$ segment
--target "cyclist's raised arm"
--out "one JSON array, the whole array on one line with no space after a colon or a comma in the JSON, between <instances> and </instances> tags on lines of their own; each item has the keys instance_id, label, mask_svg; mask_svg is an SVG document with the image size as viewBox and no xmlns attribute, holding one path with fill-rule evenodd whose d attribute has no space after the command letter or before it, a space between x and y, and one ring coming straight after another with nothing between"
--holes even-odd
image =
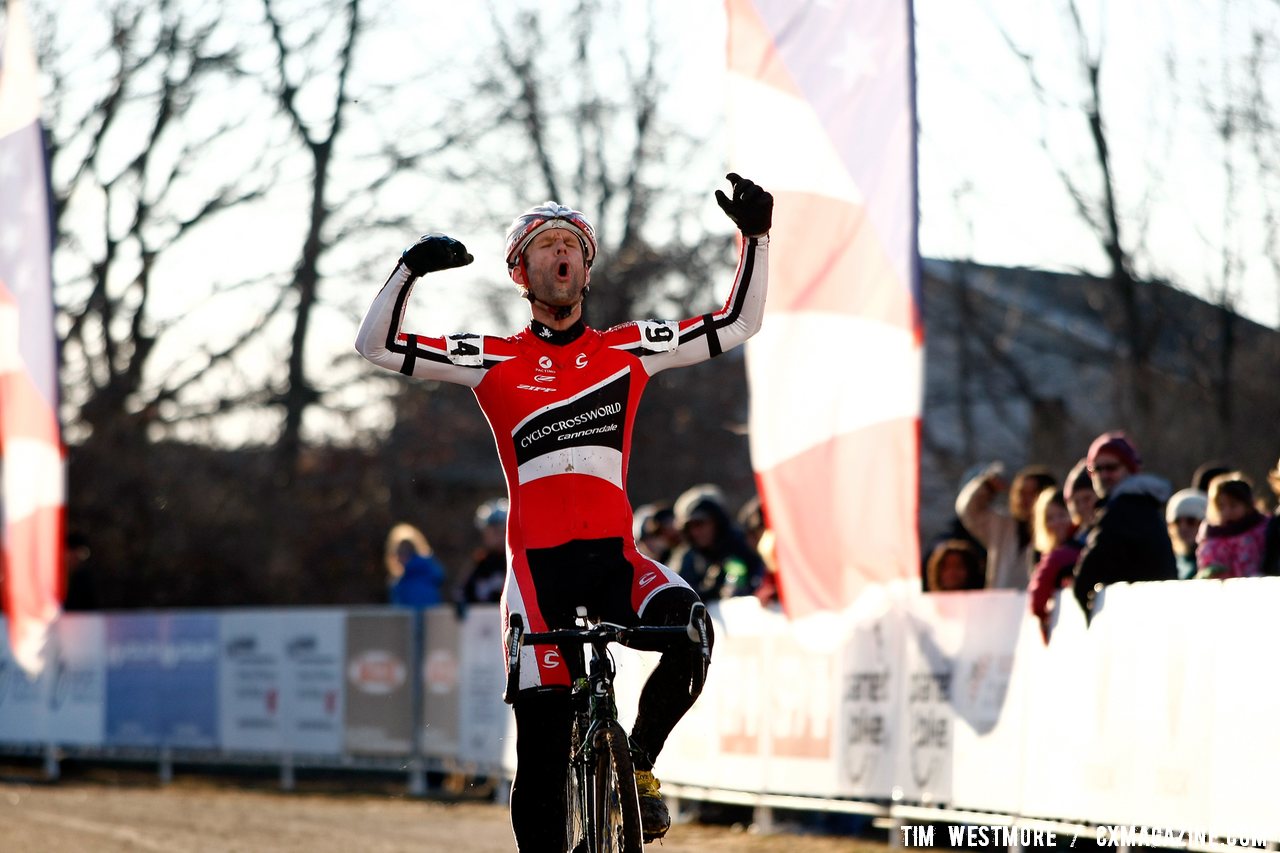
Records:
<instances>
[{"instance_id":1,"label":"cyclist's raised arm","mask_svg":"<svg viewBox=\"0 0 1280 853\"><path fill-rule=\"evenodd\" d=\"M407 249L368 310L357 336L356 348L367 360L387 369L420 378L452 382L470 387L478 385L493 362L492 356L486 357L484 339L478 335L464 334L435 337L405 333L402 328L405 313L414 285L423 274L470 264L473 259L460 242L444 236L426 236Z\"/></svg>"},{"instance_id":2,"label":"cyclist's raised arm","mask_svg":"<svg viewBox=\"0 0 1280 853\"><path fill-rule=\"evenodd\" d=\"M743 343L760 329L763 317L768 279L768 249L773 199L771 195L752 182L730 172L728 178L732 185L732 198L716 191L717 202L743 233L742 252L731 290L723 307L718 311L676 322L664 321L642 321L618 330L621 341L613 346L638 351L643 357L643 364L650 375L671 367L683 366L706 360Z\"/></svg>"}]
</instances>

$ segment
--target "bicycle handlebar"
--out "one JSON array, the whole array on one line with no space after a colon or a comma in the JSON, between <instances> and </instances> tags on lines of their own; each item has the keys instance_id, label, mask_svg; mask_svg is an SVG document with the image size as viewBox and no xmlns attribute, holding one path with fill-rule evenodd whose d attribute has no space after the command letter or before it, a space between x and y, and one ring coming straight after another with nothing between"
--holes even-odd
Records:
<instances>
[{"instance_id":1,"label":"bicycle handlebar","mask_svg":"<svg viewBox=\"0 0 1280 853\"><path fill-rule=\"evenodd\" d=\"M510 705L518 689L521 647L539 644L574 644L584 646L598 642L616 642L626 646L645 637L672 637L682 636L698 647L701 655L701 665L695 673L690 687L691 695L695 698L701 693L710 656L710 641L706 621L709 617L703 604L698 602L691 609L688 624L681 626L622 626L611 623L599 622L587 626L525 633L523 619L520 614L510 614L507 641L507 682L502 699Z\"/></svg>"}]
</instances>

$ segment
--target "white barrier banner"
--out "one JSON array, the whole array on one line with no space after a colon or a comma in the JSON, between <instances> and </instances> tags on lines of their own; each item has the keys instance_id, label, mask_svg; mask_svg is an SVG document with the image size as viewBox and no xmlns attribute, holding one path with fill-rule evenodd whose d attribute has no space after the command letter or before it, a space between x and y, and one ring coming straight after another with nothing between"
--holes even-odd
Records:
<instances>
[{"instance_id":1,"label":"white barrier banner","mask_svg":"<svg viewBox=\"0 0 1280 853\"><path fill-rule=\"evenodd\" d=\"M287 620L280 611L231 611L221 615L220 636L221 648L219 694L220 742L225 751L286 752L286 741L283 729L282 712L286 650Z\"/></svg>"},{"instance_id":2,"label":"white barrier banner","mask_svg":"<svg viewBox=\"0 0 1280 853\"><path fill-rule=\"evenodd\" d=\"M1186 695L1209 707L1212 724L1200 730L1198 739L1208 749L1209 758L1199 769L1211 794L1207 829L1219 837L1280 839L1280 690L1280 683L1275 676L1275 650L1280 648L1280 578L1198 582L1203 585L1221 586L1219 613L1207 614L1198 610L1186 613L1178 631L1213 655L1216 671L1212 682L1186 685Z\"/></svg>"},{"instance_id":3,"label":"white barrier banner","mask_svg":"<svg viewBox=\"0 0 1280 853\"><path fill-rule=\"evenodd\" d=\"M1012 591L995 591L982 595L960 594L961 601L946 602L946 595L918 596L920 600L934 599L941 606L937 618L950 621L958 619L959 637L952 658L951 706L953 711L952 738L951 806L959 808L994 811L1020 809L1022 792L1023 751L1026 734L1026 695L1014 665L1020 650L1041 642L1033 619L1023 617L1028 608L1026 596Z\"/></svg>"},{"instance_id":4,"label":"white barrier banner","mask_svg":"<svg viewBox=\"0 0 1280 853\"><path fill-rule=\"evenodd\" d=\"M514 741L514 728L509 707L502 702L505 678L500 614L497 605L472 605L460 625L460 656L461 668L458 748L460 761L483 767L496 767L502 763L508 740Z\"/></svg>"},{"instance_id":5,"label":"white barrier banner","mask_svg":"<svg viewBox=\"0 0 1280 853\"><path fill-rule=\"evenodd\" d=\"M280 719L286 750L294 753L341 754L344 743L344 705L345 611L337 609L303 611L275 611L271 616L280 622L285 664L282 673Z\"/></svg>"},{"instance_id":6,"label":"white barrier banner","mask_svg":"<svg viewBox=\"0 0 1280 853\"><path fill-rule=\"evenodd\" d=\"M888 799L893 795L898 746L909 733L901 716L903 681L901 667L904 617L902 594L893 594L886 585L868 588L848 612L841 666L839 738L839 794L850 797Z\"/></svg>"}]
</instances>

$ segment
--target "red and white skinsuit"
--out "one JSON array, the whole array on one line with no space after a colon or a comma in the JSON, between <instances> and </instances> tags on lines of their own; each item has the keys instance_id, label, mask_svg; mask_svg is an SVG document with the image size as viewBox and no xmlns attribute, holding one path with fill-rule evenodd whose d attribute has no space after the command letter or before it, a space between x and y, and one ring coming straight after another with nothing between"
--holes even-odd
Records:
<instances>
[{"instance_id":1,"label":"red and white skinsuit","mask_svg":"<svg viewBox=\"0 0 1280 853\"><path fill-rule=\"evenodd\" d=\"M646 605L659 590L685 585L676 573L636 551L626 482L633 425L640 397L650 377L663 370L702 362L744 342L760 328L766 296L768 235L745 239L733 286L721 310L681 321L638 320L601 331L580 324L559 333L536 322L509 338L463 334L432 336L407 333L401 327L416 277L400 262L374 301L359 331L357 351L379 366L422 379L452 382L472 389L492 429L508 486L508 572L503 595L504 630L509 613L521 613L530 632L572 624L572 590L547 589L580 582L577 563L594 561L604 552L615 565L629 564L629 590L615 593L619 606L626 595L630 623L643 620ZM520 689L568 684L568 675L553 647L523 650Z\"/></svg>"}]
</instances>

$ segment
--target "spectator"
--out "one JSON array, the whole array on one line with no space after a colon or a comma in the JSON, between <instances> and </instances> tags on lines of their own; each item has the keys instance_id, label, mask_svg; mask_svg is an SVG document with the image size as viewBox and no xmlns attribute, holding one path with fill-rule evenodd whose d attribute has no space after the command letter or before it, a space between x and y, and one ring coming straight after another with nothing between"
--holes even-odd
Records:
<instances>
[{"instance_id":1,"label":"spectator","mask_svg":"<svg viewBox=\"0 0 1280 853\"><path fill-rule=\"evenodd\" d=\"M1083 545L1076 537L1077 525L1062 491L1050 488L1042 491L1033 507L1033 541L1035 547L1042 555L1035 568L1029 586L1029 604L1031 612L1039 619L1042 638L1047 645L1049 635L1049 625L1055 593L1062 589L1070 588L1074 580L1074 569ZM1068 483L1079 488L1075 480L1069 478Z\"/></svg>"},{"instance_id":2,"label":"spectator","mask_svg":"<svg viewBox=\"0 0 1280 853\"><path fill-rule=\"evenodd\" d=\"M1094 596L1097 586L1121 582L1172 580L1177 578L1172 546L1165 526L1162 508L1171 491L1166 480L1141 472L1141 460L1136 448L1123 432L1106 432L1094 439L1087 457L1095 491L1101 499L1076 568L1074 594L1084 611L1087 622L1091 617Z\"/></svg>"},{"instance_id":3,"label":"spectator","mask_svg":"<svg viewBox=\"0 0 1280 853\"><path fill-rule=\"evenodd\" d=\"M1267 518L1255 508L1252 485L1240 471L1234 471L1217 476L1210 482L1206 522L1201 528L1196 556L1198 570L1196 578L1223 579L1260 575L1266 536Z\"/></svg>"},{"instance_id":4,"label":"spectator","mask_svg":"<svg viewBox=\"0 0 1280 853\"><path fill-rule=\"evenodd\" d=\"M1203 462L1193 473L1190 487L1202 493L1207 494L1211 481L1218 476L1232 471L1235 467L1219 460Z\"/></svg>"},{"instance_id":5,"label":"spectator","mask_svg":"<svg viewBox=\"0 0 1280 853\"><path fill-rule=\"evenodd\" d=\"M400 524L394 528L388 541L394 541L394 560L389 563L391 567L389 597L391 603L397 606L421 609L439 604L443 599L441 589L447 575L444 567L434 555L430 545L423 534L412 525Z\"/></svg>"},{"instance_id":6,"label":"spectator","mask_svg":"<svg viewBox=\"0 0 1280 853\"><path fill-rule=\"evenodd\" d=\"M929 554L925 574L927 590L933 592L976 590L983 589L985 582L985 568L976 548L969 541L962 539L953 539L937 543Z\"/></svg>"},{"instance_id":7,"label":"spectator","mask_svg":"<svg viewBox=\"0 0 1280 853\"><path fill-rule=\"evenodd\" d=\"M1182 579L1190 579L1197 575L1197 536L1206 515L1207 503L1207 495L1197 489L1189 488L1178 491L1171 497L1166 505L1166 524L1175 555L1178 577Z\"/></svg>"},{"instance_id":8,"label":"spectator","mask_svg":"<svg viewBox=\"0 0 1280 853\"><path fill-rule=\"evenodd\" d=\"M672 552L681 541L681 535L675 524L675 514L672 506L665 502L646 504L635 510L633 517L634 536L639 552L667 566Z\"/></svg>"},{"instance_id":9,"label":"spectator","mask_svg":"<svg viewBox=\"0 0 1280 853\"><path fill-rule=\"evenodd\" d=\"M1099 497L1094 490L1087 459L1082 457L1068 473L1063 489L1063 495L1076 530L1075 537L1078 543L1082 546L1088 528L1093 522Z\"/></svg>"},{"instance_id":10,"label":"spectator","mask_svg":"<svg viewBox=\"0 0 1280 853\"><path fill-rule=\"evenodd\" d=\"M987 588L1026 589L1031 571L1037 559L1031 540L1030 511L1035 498L1043 489L1056 485L1056 479L1047 468L1037 465L1026 466L1015 475L1011 488L1003 480L1003 465L997 462L989 465L963 486L956 500L956 513L966 528L987 551ZM1003 511L995 505L995 496L1007 489L1009 493L1008 511Z\"/></svg>"},{"instance_id":11,"label":"spectator","mask_svg":"<svg viewBox=\"0 0 1280 853\"><path fill-rule=\"evenodd\" d=\"M458 602L460 609L467 603L495 603L500 601L506 578L507 560L505 537L508 509L507 498L496 498L480 504L475 515L475 523L480 539L480 543L474 553L472 569L459 591Z\"/></svg>"},{"instance_id":12,"label":"spectator","mask_svg":"<svg viewBox=\"0 0 1280 853\"><path fill-rule=\"evenodd\" d=\"M1278 502L1273 515L1269 518L1266 530L1266 543L1263 563L1261 569L1262 574L1271 576L1280 575L1280 461L1268 473L1268 483Z\"/></svg>"},{"instance_id":13,"label":"spectator","mask_svg":"<svg viewBox=\"0 0 1280 853\"><path fill-rule=\"evenodd\" d=\"M747 544L745 536L729 516L721 491L713 485L694 486L681 494L675 505L676 522L685 540L672 555L672 566L698 593L704 601L752 594L761 583L764 573L764 565L758 553Z\"/></svg>"},{"instance_id":14,"label":"spectator","mask_svg":"<svg viewBox=\"0 0 1280 853\"><path fill-rule=\"evenodd\" d=\"M776 537L767 522L759 495L754 495L743 504L738 513L737 520L743 530L748 545L760 555L764 568L764 572L759 585L754 593L764 606L779 602L776 556Z\"/></svg>"}]
</instances>

